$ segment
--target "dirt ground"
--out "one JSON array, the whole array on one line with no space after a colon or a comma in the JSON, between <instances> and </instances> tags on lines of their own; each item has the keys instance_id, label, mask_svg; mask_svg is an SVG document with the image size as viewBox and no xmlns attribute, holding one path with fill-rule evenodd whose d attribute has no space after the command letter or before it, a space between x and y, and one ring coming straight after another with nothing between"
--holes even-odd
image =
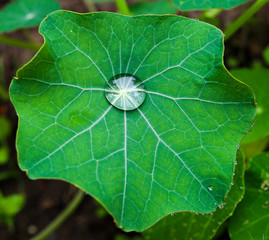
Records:
<instances>
[{"instance_id":1,"label":"dirt ground","mask_svg":"<svg viewBox=\"0 0 269 240\"><path fill-rule=\"evenodd\" d=\"M10 161L8 165L0 166L0 172L11 169L17 172L16 178L0 181L0 189L4 195L20 192L24 192L26 196L26 203L23 209L15 218L13 231L9 230L6 225L0 223L0 240L21 240L28 239L33 236L42 229L61 212L72 198L76 191L75 187L65 182L49 180L39 180L33 181L27 178L24 172L21 172L18 167L15 146L15 140L17 124L17 117L13 107L9 101L0 101L0 115L8 117L12 125L12 132L8 140L10 155ZM84 200L74 214L55 232L48 239L52 240L57 239L72 240L76 239L83 240L108 240L115 239L122 235L128 236L130 239L138 235L134 233L125 233L116 227L112 217L107 214L100 216L99 212L102 210L92 197L85 195ZM269 43L269 5L267 5L247 24L225 44L225 62L227 67L251 67L258 64L265 66L262 56L262 52ZM31 59L34 54L32 51L6 46L0 44L0 58L4 58L4 76L6 89L8 89L9 84L17 69ZM220 28L224 29L227 25L240 15L249 5L247 4L229 11L225 11L220 14ZM88 12L81 0L59 0L63 9L81 12ZM116 7L114 3L106 3L104 4L97 4L97 9L101 11L116 11ZM30 28L32 38L42 44L42 39L38 33L37 28ZM24 32L20 30L6 35L21 39L25 39ZM0 5L0 9L9 1L1 0ZM194 12L189 15L193 17L198 16L199 12Z\"/></svg>"}]
</instances>

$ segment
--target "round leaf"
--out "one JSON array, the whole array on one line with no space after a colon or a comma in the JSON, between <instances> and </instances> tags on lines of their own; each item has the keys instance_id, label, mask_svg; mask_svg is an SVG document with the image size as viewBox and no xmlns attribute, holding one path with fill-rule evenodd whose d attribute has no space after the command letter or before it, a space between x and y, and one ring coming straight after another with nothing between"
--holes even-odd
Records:
<instances>
[{"instance_id":1,"label":"round leaf","mask_svg":"<svg viewBox=\"0 0 269 240\"><path fill-rule=\"evenodd\" d=\"M252 123L255 113L254 94L247 86L235 80L223 66L223 35L217 28L201 22L177 16L149 16L129 17L111 13L80 14L63 11L51 13L41 25L40 32L45 36L46 42L34 59L20 70L11 85L10 94L20 119L17 142L20 167L28 172L29 178L56 178L71 182L98 199L115 218L118 225L126 230L142 231L169 213L180 211L196 211L204 213L213 211L224 202L224 197L230 188L237 148L240 142ZM142 105L131 111L120 110L107 101L105 91L109 80L117 74L132 74L142 81L146 97ZM127 93L124 88L122 94Z\"/></svg>"}]
</instances>

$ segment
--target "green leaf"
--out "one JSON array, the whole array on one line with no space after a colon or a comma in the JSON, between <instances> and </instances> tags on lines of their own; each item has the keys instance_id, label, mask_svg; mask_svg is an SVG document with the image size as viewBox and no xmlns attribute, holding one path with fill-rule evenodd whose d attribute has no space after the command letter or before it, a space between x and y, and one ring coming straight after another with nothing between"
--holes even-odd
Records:
<instances>
[{"instance_id":1,"label":"green leaf","mask_svg":"<svg viewBox=\"0 0 269 240\"><path fill-rule=\"evenodd\" d=\"M167 1L157 1L155 2L139 2L130 6L130 9L133 15L152 14L174 14L178 11Z\"/></svg>"},{"instance_id":2,"label":"green leaf","mask_svg":"<svg viewBox=\"0 0 269 240\"><path fill-rule=\"evenodd\" d=\"M173 0L174 4L178 7L183 11L194 10L200 10L216 8L229 9L233 7L237 6L250 0Z\"/></svg>"},{"instance_id":3,"label":"green leaf","mask_svg":"<svg viewBox=\"0 0 269 240\"><path fill-rule=\"evenodd\" d=\"M269 221L269 159L269 153L263 153L253 158L250 164L250 168L246 171L246 175L245 179L246 183L245 195L243 200L238 206L234 214L229 222L228 228L231 239L237 240L258 239L269 239L268 223Z\"/></svg>"},{"instance_id":4,"label":"green leaf","mask_svg":"<svg viewBox=\"0 0 269 240\"><path fill-rule=\"evenodd\" d=\"M252 142L260 140L269 135L269 103L268 99L269 85L269 69L257 68L259 69L242 69L232 70L231 73L237 78L250 86L254 91L256 95L257 107L257 114L255 119L254 126L250 132L246 136L243 140L241 144L246 144Z\"/></svg>"},{"instance_id":5,"label":"green leaf","mask_svg":"<svg viewBox=\"0 0 269 240\"><path fill-rule=\"evenodd\" d=\"M0 12L0 33L8 32L22 28L32 27L39 25L43 18L45 18L47 14L59 9L61 5L54 0L17 0L9 4L3 9Z\"/></svg>"},{"instance_id":6,"label":"green leaf","mask_svg":"<svg viewBox=\"0 0 269 240\"><path fill-rule=\"evenodd\" d=\"M263 53L264 60L268 66L269 64L269 44L265 49Z\"/></svg>"},{"instance_id":7,"label":"green leaf","mask_svg":"<svg viewBox=\"0 0 269 240\"><path fill-rule=\"evenodd\" d=\"M3 164L7 163L9 157L9 153L8 148L7 146L0 146L0 165Z\"/></svg>"},{"instance_id":8,"label":"green leaf","mask_svg":"<svg viewBox=\"0 0 269 240\"><path fill-rule=\"evenodd\" d=\"M0 116L0 125L1 129L0 134L0 143L5 140L5 139L10 133L11 128L10 123L7 118L3 117Z\"/></svg>"},{"instance_id":9,"label":"green leaf","mask_svg":"<svg viewBox=\"0 0 269 240\"><path fill-rule=\"evenodd\" d=\"M237 148L240 141L251 125L255 114L254 94L247 86L235 80L222 65L223 49L223 35L217 28L201 22L177 16L147 16L131 17L110 13L79 14L64 11L60 11L50 15L41 25L40 32L45 36L46 42L35 58L18 72L10 87L10 95L20 119L17 142L20 167L28 172L29 178L56 178L71 182L96 198L115 218L118 225L126 230L144 230L164 216L172 212L185 211L211 212L224 202L224 197L230 188ZM145 102L135 100L140 95L140 91L146 94ZM131 111L124 111L117 108L132 108L139 107ZM116 107L110 104L113 98L113 94ZM108 90L117 83L115 90ZM127 75L114 78L117 74ZM209 190L210 185L214 187L214 191ZM137 101L142 105L136 106Z\"/></svg>"},{"instance_id":10,"label":"green leaf","mask_svg":"<svg viewBox=\"0 0 269 240\"><path fill-rule=\"evenodd\" d=\"M0 193L0 222L3 222L7 224L12 228L13 222L13 217L21 210L24 205L25 200L25 196L22 194L14 194L6 196L3 196L1 192Z\"/></svg>"},{"instance_id":11,"label":"green leaf","mask_svg":"<svg viewBox=\"0 0 269 240\"><path fill-rule=\"evenodd\" d=\"M191 239L200 240L212 239L223 222L232 215L238 202L240 202L243 196L244 192L244 170L243 157L240 151L237 158L237 164L235 168L233 183L229 192L226 196L226 200L224 205L219 207L216 211L205 215L186 212L187 213L179 213L171 216L167 216L158 223L144 232L143 233L146 240L157 239L162 239L187 240Z\"/></svg>"}]
</instances>

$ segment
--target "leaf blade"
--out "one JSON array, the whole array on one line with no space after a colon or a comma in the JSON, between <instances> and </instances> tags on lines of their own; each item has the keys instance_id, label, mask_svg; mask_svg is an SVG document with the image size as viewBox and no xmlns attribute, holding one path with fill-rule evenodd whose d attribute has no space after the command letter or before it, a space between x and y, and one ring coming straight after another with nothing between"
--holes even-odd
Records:
<instances>
[{"instance_id":1,"label":"leaf blade","mask_svg":"<svg viewBox=\"0 0 269 240\"><path fill-rule=\"evenodd\" d=\"M223 203L225 195L230 188L236 150L239 142L251 124L255 113L253 93L244 85L236 81L227 73L222 64L223 45L221 32L210 25L176 16L152 16L128 17L110 13L77 14L63 11L59 11L50 15L41 25L40 31L46 38L45 45L31 62L18 72L17 77L11 84L11 98L20 117L17 146L20 156L19 163L21 168L27 170L30 178L55 178L72 182L92 195L114 216L118 224L126 230L144 230L169 212L182 211L210 212ZM112 107L105 98L104 88L110 78L124 72L132 73L140 78L145 86L147 96L143 104L137 110L125 112ZM208 188L213 184L218 186L212 194ZM215 172L210 171L211 166Z\"/></svg>"}]
</instances>

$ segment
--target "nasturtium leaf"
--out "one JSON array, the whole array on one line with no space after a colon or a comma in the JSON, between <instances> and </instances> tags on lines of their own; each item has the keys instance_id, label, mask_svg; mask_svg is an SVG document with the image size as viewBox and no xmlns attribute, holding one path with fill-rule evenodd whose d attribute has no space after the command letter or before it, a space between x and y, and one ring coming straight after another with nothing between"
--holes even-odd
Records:
<instances>
[{"instance_id":1,"label":"nasturtium leaf","mask_svg":"<svg viewBox=\"0 0 269 240\"><path fill-rule=\"evenodd\" d=\"M244 198L238 206L229 222L228 228L231 239L237 240L256 239L269 239L269 172L269 153L264 153L254 157L250 163L250 168L246 172L245 183L246 181L246 186Z\"/></svg>"},{"instance_id":2,"label":"nasturtium leaf","mask_svg":"<svg viewBox=\"0 0 269 240\"><path fill-rule=\"evenodd\" d=\"M69 181L93 196L113 215L118 225L127 231L132 230L143 231L168 213L182 211L196 211L204 213L213 211L224 202L224 197L230 188L237 148L239 143L252 124L255 114L254 93L245 85L234 79L223 66L223 35L219 29L205 23L177 16L147 16L129 17L112 13L100 13L80 14L58 10L41 23L40 32L45 36L45 44L32 61L19 70L10 87L10 95L19 117L19 125L17 143L20 167L27 172L30 178L54 178ZM112 79L119 74L129 74L125 81L121 81L114 90L107 89ZM141 91L147 93L144 102L130 100ZM132 76L140 80L134 89L130 88ZM112 104L107 100L107 92L117 95ZM118 110L120 98L128 111ZM130 111L129 107L131 103L138 108ZM214 186L214 192L208 189ZM142 81L144 88L140 90Z\"/></svg>"},{"instance_id":3,"label":"nasturtium leaf","mask_svg":"<svg viewBox=\"0 0 269 240\"><path fill-rule=\"evenodd\" d=\"M201 215L203 214L186 212L182 213L172 214L172 216L168 216L163 219L155 225L144 232L143 234L146 240L159 239L187 240L191 239L200 240L205 240L210 239L214 236L221 225L225 220L231 216L238 202L242 199L244 192L244 168L243 157L241 152L239 152L237 158L237 163L234 174L233 183L229 192L226 196L225 204L219 207L216 211L209 214Z\"/></svg>"},{"instance_id":4,"label":"nasturtium leaf","mask_svg":"<svg viewBox=\"0 0 269 240\"><path fill-rule=\"evenodd\" d=\"M259 68L255 69L240 69L232 70L231 73L238 79L249 85L254 91L256 96L257 108L257 113L254 126L250 132L246 136L243 140L241 144L246 144L252 142L260 140L269 135L269 103L268 99L269 87L269 70L264 68Z\"/></svg>"},{"instance_id":5,"label":"nasturtium leaf","mask_svg":"<svg viewBox=\"0 0 269 240\"><path fill-rule=\"evenodd\" d=\"M233 7L237 6L250 0L173 0L174 3L179 9L183 11L194 10L200 10L216 8L229 9Z\"/></svg>"},{"instance_id":6,"label":"nasturtium leaf","mask_svg":"<svg viewBox=\"0 0 269 240\"><path fill-rule=\"evenodd\" d=\"M31 27L39 25L43 18L45 18L47 14L59 9L60 7L59 3L54 0L16 0L16 1L9 3L5 8L0 11L0 33L13 31L18 29L23 28Z\"/></svg>"},{"instance_id":7,"label":"nasturtium leaf","mask_svg":"<svg viewBox=\"0 0 269 240\"><path fill-rule=\"evenodd\" d=\"M161 0L162 1L150 2L145 1L136 3L130 6L130 9L133 15L152 14L174 14L177 12L176 8L172 6L170 2Z\"/></svg>"}]
</instances>

